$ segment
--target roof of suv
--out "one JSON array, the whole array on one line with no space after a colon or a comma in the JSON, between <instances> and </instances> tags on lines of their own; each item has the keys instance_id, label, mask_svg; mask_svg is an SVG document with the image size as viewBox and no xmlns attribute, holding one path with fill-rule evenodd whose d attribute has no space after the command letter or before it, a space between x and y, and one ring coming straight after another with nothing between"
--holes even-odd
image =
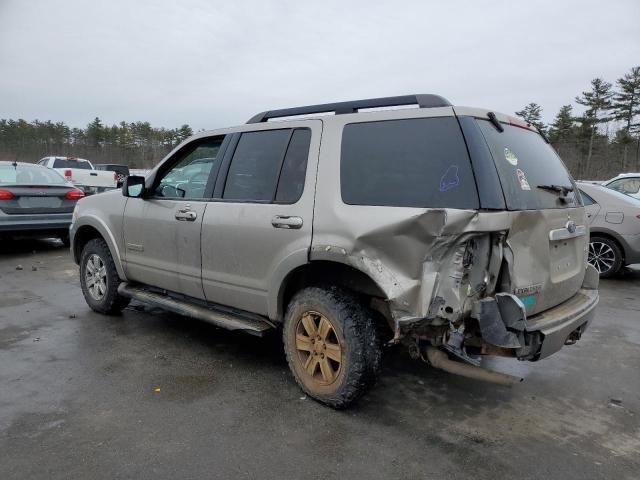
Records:
<instances>
[{"instance_id":1,"label":"roof of suv","mask_svg":"<svg viewBox=\"0 0 640 480\"><path fill-rule=\"evenodd\" d=\"M420 108L449 107L453 105L448 100L438 95L432 94L418 94L411 95L377 98L304 106L267 111L256 114L246 123L256 123L265 122L270 119L304 115L308 115L333 112L337 114L356 113L362 109L383 108L388 107L412 105L416 105Z\"/></svg>"},{"instance_id":2,"label":"roof of suv","mask_svg":"<svg viewBox=\"0 0 640 480\"><path fill-rule=\"evenodd\" d=\"M325 117L328 112L336 115L353 114L368 110L383 109L394 107L415 106L421 109L426 108L444 108L449 107L454 115L466 115L487 118L501 131L500 123L504 123L538 132L540 132L522 119L484 109L465 107L455 107L445 98L436 94L414 94L410 95L376 98L294 107L260 112L249 119L247 124L263 123L272 120L280 120L303 116L307 118L316 115Z\"/></svg>"}]
</instances>

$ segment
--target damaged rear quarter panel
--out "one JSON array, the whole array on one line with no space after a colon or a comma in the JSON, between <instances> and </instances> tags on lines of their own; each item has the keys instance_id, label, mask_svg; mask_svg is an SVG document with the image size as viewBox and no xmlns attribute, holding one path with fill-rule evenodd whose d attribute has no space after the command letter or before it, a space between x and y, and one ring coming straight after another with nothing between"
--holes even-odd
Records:
<instances>
[{"instance_id":1,"label":"damaged rear quarter panel","mask_svg":"<svg viewBox=\"0 0 640 480\"><path fill-rule=\"evenodd\" d=\"M320 155L314 216L314 229L310 259L332 261L350 265L368 275L386 295L397 337L404 322L409 323L427 316L435 307L446 320L453 320L471 309L471 302L466 302L468 288L460 284L467 240L484 237L486 242L478 241L475 248L489 250L490 232L499 232L508 229L510 217L508 212L500 211L484 212L443 208L432 209L426 208L349 205L342 201L339 173L340 169L342 129L345 125L354 121L387 120L416 117L444 117L454 115L451 108L423 109L340 115L326 124ZM482 276L491 256L487 252L484 257L478 254L475 260L483 265L478 271Z\"/></svg>"}]
</instances>

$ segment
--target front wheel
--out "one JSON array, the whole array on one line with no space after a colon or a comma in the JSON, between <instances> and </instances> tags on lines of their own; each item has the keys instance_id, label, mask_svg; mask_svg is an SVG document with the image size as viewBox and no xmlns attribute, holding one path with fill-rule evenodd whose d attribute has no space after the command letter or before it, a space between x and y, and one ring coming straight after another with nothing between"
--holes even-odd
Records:
<instances>
[{"instance_id":1,"label":"front wheel","mask_svg":"<svg viewBox=\"0 0 640 480\"><path fill-rule=\"evenodd\" d=\"M302 290L295 295L288 307L284 324L283 338L288 364L299 386L311 397L334 408L344 408L360 397L373 384L381 353L381 347L373 323L373 318L369 310L351 293L334 287L326 288L311 287Z\"/></svg>"},{"instance_id":2,"label":"front wheel","mask_svg":"<svg viewBox=\"0 0 640 480\"><path fill-rule=\"evenodd\" d=\"M129 304L130 299L119 295L117 291L120 281L114 262L107 244L103 239L97 238L89 241L83 248L80 261L80 281L83 294L88 305L96 312L111 315L119 313Z\"/></svg>"},{"instance_id":3,"label":"front wheel","mask_svg":"<svg viewBox=\"0 0 640 480\"><path fill-rule=\"evenodd\" d=\"M614 275L620 270L623 265L623 257L621 249L616 242L606 237L592 236L589 243L588 262L598 270L601 278L608 278Z\"/></svg>"}]
</instances>

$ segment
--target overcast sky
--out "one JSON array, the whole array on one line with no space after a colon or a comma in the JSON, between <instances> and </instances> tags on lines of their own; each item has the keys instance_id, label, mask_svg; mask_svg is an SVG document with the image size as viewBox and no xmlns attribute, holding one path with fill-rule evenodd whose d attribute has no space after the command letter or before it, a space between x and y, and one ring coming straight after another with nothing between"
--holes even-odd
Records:
<instances>
[{"instance_id":1,"label":"overcast sky","mask_svg":"<svg viewBox=\"0 0 640 480\"><path fill-rule=\"evenodd\" d=\"M597 75L612 83L640 61L640 0L580 1L361 1L172 1L0 0L0 117L63 121L72 126L84 126L97 115L106 123L143 120L155 126L176 127L186 122L198 130L244 123L255 112L272 108L410 93L439 93L455 104L487 107L510 114L532 100L542 105L545 120L550 121L562 104L570 103Z\"/></svg>"}]
</instances>

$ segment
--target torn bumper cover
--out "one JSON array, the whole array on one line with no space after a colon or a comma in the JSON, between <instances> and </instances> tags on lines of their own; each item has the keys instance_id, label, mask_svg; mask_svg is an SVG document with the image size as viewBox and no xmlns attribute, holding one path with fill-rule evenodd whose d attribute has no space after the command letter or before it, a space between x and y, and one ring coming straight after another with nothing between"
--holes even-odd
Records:
<instances>
[{"instance_id":1,"label":"torn bumper cover","mask_svg":"<svg viewBox=\"0 0 640 480\"><path fill-rule=\"evenodd\" d=\"M514 350L518 359L535 361L546 357L561 349L564 344L576 342L593 318L599 298L597 289L581 288L573 297L555 307L534 316L527 318L524 312L524 307L518 298L510 294L501 294L475 302L471 316L478 320L483 340L493 345Z\"/></svg>"}]
</instances>

